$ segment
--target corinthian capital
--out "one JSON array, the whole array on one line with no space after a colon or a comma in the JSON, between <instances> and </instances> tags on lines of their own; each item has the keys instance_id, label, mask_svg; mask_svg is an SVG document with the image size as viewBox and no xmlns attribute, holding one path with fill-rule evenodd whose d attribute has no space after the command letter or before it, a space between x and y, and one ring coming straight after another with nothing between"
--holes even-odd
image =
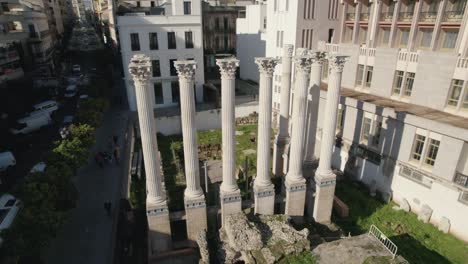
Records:
<instances>
[{"instance_id":1,"label":"corinthian capital","mask_svg":"<svg viewBox=\"0 0 468 264\"><path fill-rule=\"evenodd\" d=\"M309 55L312 61L312 64L323 64L323 62L326 57L326 52L320 51L311 51L310 50Z\"/></svg>"},{"instance_id":2,"label":"corinthian capital","mask_svg":"<svg viewBox=\"0 0 468 264\"><path fill-rule=\"evenodd\" d=\"M135 83L136 82L142 83L147 82L151 75L152 65L149 57L142 54L137 54L132 57L128 67L129 71Z\"/></svg>"},{"instance_id":3,"label":"corinthian capital","mask_svg":"<svg viewBox=\"0 0 468 264\"><path fill-rule=\"evenodd\" d=\"M217 58L216 63L220 68L221 79L222 78L233 79L235 78L236 68L239 67L239 60L238 60L234 58L227 58L223 59L218 59Z\"/></svg>"},{"instance_id":4,"label":"corinthian capital","mask_svg":"<svg viewBox=\"0 0 468 264\"><path fill-rule=\"evenodd\" d=\"M295 56L294 61L295 68L297 73L309 74L310 73L312 60L311 60L310 56L307 56L301 55L299 56Z\"/></svg>"},{"instance_id":5,"label":"corinthian capital","mask_svg":"<svg viewBox=\"0 0 468 264\"><path fill-rule=\"evenodd\" d=\"M278 59L273 58L269 57L257 57L256 59L255 57L255 62L258 66L260 73L261 74L265 74L270 77L272 77L274 72L274 68L275 68L278 62Z\"/></svg>"},{"instance_id":6,"label":"corinthian capital","mask_svg":"<svg viewBox=\"0 0 468 264\"><path fill-rule=\"evenodd\" d=\"M349 56L338 55L334 54L329 54L328 59L329 63L329 67L330 71L341 72L343 71L344 65L347 60L348 60Z\"/></svg>"},{"instance_id":7,"label":"corinthian capital","mask_svg":"<svg viewBox=\"0 0 468 264\"><path fill-rule=\"evenodd\" d=\"M186 61L176 61L174 62L174 66L177 71L179 78L190 79L188 80L193 80L194 78L196 67L196 62L192 60L188 60Z\"/></svg>"},{"instance_id":8,"label":"corinthian capital","mask_svg":"<svg viewBox=\"0 0 468 264\"><path fill-rule=\"evenodd\" d=\"M286 57L292 58L294 50L294 46L291 44L284 44L283 47L283 56L288 56Z\"/></svg>"}]
</instances>

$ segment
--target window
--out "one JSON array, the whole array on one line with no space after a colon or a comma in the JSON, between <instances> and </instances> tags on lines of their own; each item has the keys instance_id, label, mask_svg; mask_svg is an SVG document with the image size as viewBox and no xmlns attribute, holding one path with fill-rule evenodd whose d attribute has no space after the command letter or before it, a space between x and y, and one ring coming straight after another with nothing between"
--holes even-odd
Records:
<instances>
[{"instance_id":1,"label":"window","mask_svg":"<svg viewBox=\"0 0 468 264\"><path fill-rule=\"evenodd\" d=\"M404 96L411 96L412 92L413 86L414 81L415 73L408 72L406 78L404 94Z\"/></svg>"},{"instance_id":2,"label":"window","mask_svg":"<svg viewBox=\"0 0 468 264\"><path fill-rule=\"evenodd\" d=\"M281 48L283 45L283 33L285 32L281 31L277 31L277 39L276 44L277 42L277 47Z\"/></svg>"},{"instance_id":3,"label":"window","mask_svg":"<svg viewBox=\"0 0 468 264\"><path fill-rule=\"evenodd\" d=\"M371 131L371 127L372 119L365 117L364 117L361 134L361 143L367 145L370 135Z\"/></svg>"},{"instance_id":4,"label":"window","mask_svg":"<svg viewBox=\"0 0 468 264\"><path fill-rule=\"evenodd\" d=\"M193 36L191 31L187 31L189 32L185 32L185 46L187 49L192 48L194 47L193 40Z\"/></svg>"},{"instance_id":5,"label":"window","mask_svg":"<svg viewBox=\"0 0 468 264\"><path fill-rule=\"evenodd\" d=\"M444 31L444 36L442 48L445 49L451 49L455 48L456 43L458 35L458 31L452 31L446 30L448 31Z\"/></svg>"},{"instance_id":6,"label":"window","mask_svg":"<svg viewBox=\"0 0 468 264\"><path fill-rule=\"evenodd\" d=\"M374 123L374 127L373 132L372 141L371 145L376 146L378 146L379 145L381 133L382 123L381 121L375 121Z\"/></svg>"},{"instance_id":7,"label":"window","mask_svg":"<svg viewBox=\"0 0 468 264\"><path fill-rule=\"evenodd\" d=\"M382 28L382 39L381 44L388 44L389 42L390 32L390 28Z\"/></svg>"},{"instance_id":8,"label":"window","mask_svg":"<svg viewBox=\"0 0 468 264\"><path fill-rule=\"evenodd\" d=\"M155 7L155 1L151 1L150 3L151 7Z\"/></svg>"},{"instance_id":9,"label":"window","mask_svg":"<svg viewBox=\"0 0 468 264\"><path fill-rule=\"evenodd\" d=\"M220 21L218 17L216 17L215 20L215 29L218 30L220 29Z\"/></svg>"},{"instance_id":10,"label":"window","mask_svg":"<svg viewBox=\"0 0 468 264\"><path fill-rule=\"evenodd\" d=\"M224 24L223 22L224 26L224 29L227 30L228 28L228 18L226 17L225 16L223 20Z\"/></svg>"},{"instance_id":11,"label":"window","mask_svg":"<svg viewBox=\"0 0 468 264\"><path fill-rule=\"evenodd\" d=\"M267 18L265 17L263 21L263 29L266 29L267 27Z\"/></svg>"},{"instance_id":12,"label":"window","mask_svg":"<svg viewBox=\"0 0 468 264\"><path fill-rule=\"evenodd\" d=\"M371 85L373 71L373 67L371 66L367 66L366 77L366 79L365 86L369 88Z\"/></svg>"},{"instance_id":13,"label":"window","mask_svg":"<svg viewBox=\"0 0 468 264\"><path fill-rule=\"evenodd\" d=\"M180 96L179 85L178 81L174 81L172 82L171 83L172 100L173 103L178 103L180 100Z\"/></svg>"},{"instance_id":14,"label":"window","mask_svg":"<svg viewBox=\"0 0 468 264\"><path fill-rule=\"evenodd\" d=\"M161 82L157 82L155 83L154 84L155 102L157 104L164 104L164 100L163 93L162 84Z\"/></svg>"},{"instance_id":15,"label":"window","mask_svg":"<svg viewBox=\"0 0 468 264\"><path fill-rule=\"evenodd\" d=\"M184 1L183 3L184 11L184 15L190 15L191 13L191 1Z\"/></svg>"},{"instance_id":16,"label":"window","mask_svg":"<svg viewBox=\"0 0 468 264\"><path fill-rule=\"evenodd\" d=\"M175 32L169 32L167 33L168 39L168 49L176 49L176 41Z\"/></svg>"},{"instance_id":17,"label":"window","mask_svg":"<svg viewBox=\"0 0 468 264\"><path fill-rule=\"evenodd\" d=\"M456 107L458 104L462 92L464 81L462 80L453 79L451 83L451 86L448 98L447 105L450 106Z\"/></svg>"},{"instance_id":18,"label":"window","mask_svg":"<svg viewBox=\"0 0 468 264\"><path fill-rule=\"evenodd\" d=\"M328 30L328 34L327 43L332 43L333 41L334 31L335 30L331 28Z\"/></svg>"},{"instance_id":19,"label":"window","mask_svg":"<svg viewBox=\"0 0 468 264\"><path fill-rule=\"evenodd\" d=\"M160 61L158 60L152 60L152 76L155 77L159 77L161 76L160 67Z\"/></svg>"},{"instance_id":20,"label":"window","mask_svg":"<svg viewBox=\"0 0 468 264\"><path fill-rule=\"evenodd\" d=\"M415 138L415 140L413 144L413 148L411 156L411 159L414 160L420 161L421 160L422 152L423 150L426 137L421 135L417 134Z\"/></svg>"},{"instance_id":21,"label":"window","mask_svg":"<svg viewBox=\"0 0 468 264\"><path fill-rule=\"evenodd\" d=\"M141 2L139 1L136 2L137 6L137 7L141 7Z\"/></svg>"},{"instance_id":22,"label":"window","mask_svg":"<svg viewBox=\"0 0 468 264\"><path fill-rule=\"evenodd\" d=\"M468 109L468 92L465 92L465 95L463 100L462 103L461 107L465 109Z\"/></svg>"},{"instance_id":23,"label":"window","mask_svg":"<svg viewBox=\"0 0 468 264\"><path fill-rule=\"evenodd\" d=\"M399 45L402 46L406 47L408 43L409 35L409 31L410 33L409 29L400 29L400 41Z\"/></svg>"},{"instance_id":24,"label":"window","mask_svg":"<svg viewBox=\"0 0 468 264\"><path fill-rule=\"evenodd\" d=\"M431 166L433 166L435 162L437 155L440 143L440 141L433 139L429 139L429 143L427 152L425 160L425 164Z\"/></svg>"},{"instance_id":25,"label":"window","mask_svg":"<svg viewBox=\"0 0 468 264\"><path fill-rule=\"evenodd\" d=\"M158 48L158 42L157 33L149 33L150 50L158 50L159 46Z\"/></svg>"},{"instance_id":26,"label":"window","mask_svg":"<svg viewBox=\"0 0 468 264\"><path fill-rule=\"evenodd\" d=\"M170 75L173 76L177 76L177 71L175 67L174 62L178 59L171 59L169 60L170 68Z\"/></svg>"},{"instance_id":27,"label":"window","mask_svg":"<svg viewBox=\"0 0 468 264\"><path fill-rule=\"evenodd\" d=\"M468 192L460 192L460 195L458 201L462 202L463 203L468 204Z\"/></svg>"},{"instance_id":28,"label":"window","mask_svg":"<svg viewBox=\"0 0 468 264\"><path fill-rule=\"evenodd\" d=\"M131 44L131 50L134 51L138 51L140 50L139 37L138 33L132 33L130 34Z\"/></svg>"},{"instance_id":29,"label":"window","mask_svg":"<svg viewBox=\"0 0 468 264\"><path fill-rule=\"evenodd\" d=\"M402 71L396 71L394 80L393 89L393 95L400 95L401 90L403 81L404 72Z\"/></svg>"},{"instance_id":30,"label":"window","mask_svg":"<svg viewBox=\"0 0 468 264\"><path fill-rule=\"evenodd\" d=\"M364 65L358 65L357 74L356 79L355 86L362 86L362 83L364 71Z\"/></svg>"},{"instance_id":31,"label":"window","mask_svg":"<svg viewBox=\"0 0 468 264\"><path fill-rule=\"evenodd\" d=\"M425 29L420 31L421 37L420 43L420 47L422 47L429 48L431 44L432 38L432 29Z\"/></svg>"},{"instance_id":32,"label":"window","mask_svg":"<svg viewBox=\"0 0 468 264\"><path fill-rule=\"evenodd\" d=\"M286 11L290 10L289 9L289 0L286 0L285 12Z\"/></svg>"}]
</instances>

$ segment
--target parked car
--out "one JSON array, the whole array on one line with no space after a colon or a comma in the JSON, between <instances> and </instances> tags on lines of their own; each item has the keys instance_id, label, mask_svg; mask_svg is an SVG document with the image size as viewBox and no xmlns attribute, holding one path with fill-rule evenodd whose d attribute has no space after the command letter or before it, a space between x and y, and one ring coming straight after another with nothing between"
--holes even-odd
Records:
<instances>
[{"instance_id":1,"label":"parked car","mask_svg":"<svg viewBox=\"0 0 468 264\"><path fill-rule=\"evenodd\" d=\"M72 98L72 97L76 96L77 92L77 86L72 84L73 85L69 85L66 89L64 95L64 97L68 98Z\"/></svg>"},{"instance_id":2,"label":"parked car","mask_svg":"<svg viewBox=\"0 0 468 264\"><path fill-rule=\"evenodd\" d=\"M0 233L2 232L1 231L7 229L13 224L14 220L15 219L20 207L20 200L17 200L13 195L9 194L4 194L0 197ZM3 240L0 236L0 246L2 246L3 242Z\"/></svg>"},{"instance_id":3,"label":"parked car","mask_svg":"<svg viewBox=\"0 0 468 264\"><path fill-rule=\"evenodd\" d=\"M0 153L0 171L4 171L8 169L8 168L16 165L16 160L12 152L8 151Z\"/></svg>"},{"instance_id":4,"label":"parked car","mask_svg":"<svg viewBox=\"0 0 468 264\"><path fill-rule=\"evenodd\" d=\"M77 64L76 64L72 66L72 74L80 74L81 72L81 66Z\"/></svg>"},{"instance_id":5,"label":"parked car","mask_svg":"<svg viewBox=\"0 0 468 264\"><path fill-rule=\"evenodd\" d=\"M30 173L41 173L45 171L46 167L46 163L44 162L40 162L36 164L31 168Z\"/></svg>"},{"instance_id":6,"label":"parked car","mask_svg":"<svg viewBox=\"0 0 468 264\"><path fill-rule=\"evenodd\" d=\"M33 105L34 111L46 111L51 114L52 113L57 110L58 110L59 106L57 102L53 100L49 100Z\"/></svg>"},{"instance_id":7,"label":"parked car","mask_svg":"<svg viewBox=\"0 0 468 264\"><path fill-rule=\"evenodd\" d=\"M77 108L81 108L80 107L81 104L89 99L89 96L85 94L81 94L83 95L80 95L77 103Z\"/></svg>"},{"instance_id":8,"label":"parked car","mask_svg":"<svg viewBox=\"0 0 468 264\"><path fill-rule=\"evenodd\" d=\"M49 113L47 112L41 111L37 112L37 111L33 113L32 113L28 116L17 120L15 125L10 130L10 132L16 135L17 134L25 134L41 129L41 128L49 125L52 124L52 120Z\"/></svg>"}]
</instances>

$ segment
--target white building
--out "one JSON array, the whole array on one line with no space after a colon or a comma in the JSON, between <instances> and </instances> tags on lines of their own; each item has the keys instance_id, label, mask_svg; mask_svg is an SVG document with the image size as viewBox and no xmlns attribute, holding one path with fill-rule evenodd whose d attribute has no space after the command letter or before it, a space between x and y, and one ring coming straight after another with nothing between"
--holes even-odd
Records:
<instances>
[{"instance_id":1,"label":"white building","mask_svg":"<svg viewBox=\"0 0 468 264\"><path fill-rule=\"evenodd\" d=\"M245 17L237 19L236 28L237 41L236 43L237 57L240 61L239 70L240 78L246 80L252 80L258 83L259 79L259 74L258 67L254 61L254 57L265 57L266 51L266 31L267 27L266 14L266 4L257 4L255 5L246 5Z\"/></svg>"},{"instance_id":2,"label":"white building","mask_svg":"<svg viewBox=\"0 0 468 264\"><path fill-rule=\"evenodd\" d=\"M332 52L349 55L350 59L345 65L342 82L343 87L337 129L337 146L335 147L333 165L381 192L384 196L398 203L408 203L414 213L431 212L430 222L436 225L448 220L450 224L450 232L462 239L468 240L467 218L468 213L468 36L466 0L434 0L413 2L399 1L343 1L340 17L343 31L334 38L339 44L320 43L319 48ZM315 152L319 154L321 129L325 113L327 69L323 71L324 86L321 92L318 127Z\"/></svg>"},{"instance_id":3,"label":"white building","mask_svg":"<svg viewBox=\"0 0 468 264\"><path fill-rule=\"evenodd\" d=\"M119 6L119 15L116 19L119 33L119 40L124 68L128 67L131 57L135 54L143 53L151 58L153 62L153 74L151 81L154 87L155 99L155 108L173 106L178 105L179 97L178 77L173 62L177 60L194 60L198 63L195 78L196 102L203 102L203 86L204 82L202 22L201 9L201 1L191 1L173 0L164 2L159 6L155 6L155 1L127 1ZM132 79L128 72L125 72L126 86L129 106L132 111L136 110L135 92Z\"/></svg>"}]
</instances>

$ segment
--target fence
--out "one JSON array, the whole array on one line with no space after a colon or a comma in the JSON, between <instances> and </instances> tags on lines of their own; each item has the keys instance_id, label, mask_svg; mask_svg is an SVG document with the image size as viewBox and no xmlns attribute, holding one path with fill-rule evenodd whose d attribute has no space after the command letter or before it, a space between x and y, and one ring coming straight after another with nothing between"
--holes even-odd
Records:
<instances>
[{"instance_id":1,"label":"fence","mask_svg":"<svg viewBox=\"0 0 468 264\"><path fill-rule=\"evenodd\" d=\"M395 244L378 229L375 225L371 225L368 235L371 235L377 239L392 255L392 259L394 259L396 255L398 248Z\"/></svg>"}]
</instances>

